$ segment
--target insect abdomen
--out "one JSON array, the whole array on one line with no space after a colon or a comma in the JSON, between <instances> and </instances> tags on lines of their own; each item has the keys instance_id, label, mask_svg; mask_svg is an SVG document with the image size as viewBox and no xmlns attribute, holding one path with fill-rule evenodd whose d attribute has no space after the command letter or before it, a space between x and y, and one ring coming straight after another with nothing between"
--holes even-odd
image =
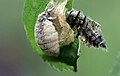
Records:
<instances>
[{"instance_id":1,"label":"insect abdomen","mask_svg":"<svg viewBox=\"0 0 120 76\"><path fill-rule=\"evenodd\" d=\"M43 13L39 15L38 18L38 19L35 25L35 38L39 46L43 51L46 55L51 56L58 56L59 54L59 46L58 33L55 29L55 27L54 27L52 22L47 19L47 15L44 13Z\"/></svg>"}]
</instances>

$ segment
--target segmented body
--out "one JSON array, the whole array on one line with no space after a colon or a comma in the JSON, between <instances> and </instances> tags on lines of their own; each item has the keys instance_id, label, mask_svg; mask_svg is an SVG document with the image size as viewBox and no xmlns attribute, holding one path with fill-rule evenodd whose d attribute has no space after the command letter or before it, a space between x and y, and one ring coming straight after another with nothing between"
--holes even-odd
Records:
<instances>
[{"instance_id":1,"label":"segmented body","mask_svg":"<svg viewBox=\"0 0 120 76\"><path fill-rule=\"evenodd\" d=\"M78 11L77 11L73 9L73 10L70 11L66 14L68 14L67 19L66 19L68 23L71 27L72 28L76 30L77 32L77 33L76 37L80 37L81 41L84 41L82 42L89 46L91 45L92 46L97 47L101 46L100 47L106 48L106 43L104 39L103 40L102 35L100 27L101 27L100 24L90 18L85 16L82 12Z\"/></svg>"},{"instance_id":2,"label":"segmented body","mask_svg":"<svg viewBox=\"0 0 120 76\"><path fill-rule=\"evenodd\" d=\"M74 41L74 32L66 21L66 17L65 12L66 14L66 9L65 7L67 3L67 0L66 0L56 3L52 0L51 0L46 7L45 11L39 15L37 21L35 25L35 39L37 42L39 46L46 55L53 56L59 56L60 52L60 46L63 46L68 45L72 42Z\"/></svg>"},{"instance_id":3,"label":"segmented body","mask_svg":"<svg viewBox=\"0 0 120 76\"><path fill-rule=\"evenodd\" d=\"M52 22L48 19L49 17L47 16L49 16L46 12L42 12L44 13L41 13L38 17L37 21L35 25L35 38L38 44L38 45L43 51L46 55L51 56L58 56L59 54L59 46L58 33L55 29L55 28Z\"/></svg>"}]
</instances>

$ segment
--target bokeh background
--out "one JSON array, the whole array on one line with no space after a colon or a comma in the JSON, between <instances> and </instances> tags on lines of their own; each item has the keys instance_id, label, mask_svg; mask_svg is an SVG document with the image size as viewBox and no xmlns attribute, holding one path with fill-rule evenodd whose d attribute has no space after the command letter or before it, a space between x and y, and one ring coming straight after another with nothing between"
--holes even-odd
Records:
<instances>
[{"instance_id":1,"label":"bokeh background","mask_svg":"<svg viewBox=\"0 0 120 76\"><path fill-rule=\"evenodd\" d=\"M45 62L42 59L35 51L32 47L29 41L27 40L26 35L24 28L24 25L22 21L22 13L24 4L24 0L0 0L0 76L109 76L109 71L111 70L116 58L116 56L120 49L119 45L120 43L120 17L120 0L74 0L74 8L80 10L84 11L84 13L88 16L92 17L95 20L99 22L102 26L102 31L107 42L107 48L109 52L104 52L104 50L100 49L89 48L83 45L81 45L81 49L82 53L81 56L78 61L78 71L79 72L75 73L71 71L64 71L60 72L52 68Z\"/></svg>"}]
</instances>

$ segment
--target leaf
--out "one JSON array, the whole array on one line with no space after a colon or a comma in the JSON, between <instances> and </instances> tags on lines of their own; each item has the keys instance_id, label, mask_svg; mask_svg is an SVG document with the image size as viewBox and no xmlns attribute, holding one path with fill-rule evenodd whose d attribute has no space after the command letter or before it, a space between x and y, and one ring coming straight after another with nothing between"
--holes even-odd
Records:
<instances>
[{"instance_id":1,"label":"leaf","mask_svg":"<svg viewBox=\"0 0 120 76\"><path fill-rule=\"evenodd\" d=\"M60 48L60 53L59 57L55 58L56 57L51 57L44 55L43 54L43 58L49 62L50 62L50 66L51 65L54 67L59 69L60 70L65 70L63 69L70 70L74 70L76 73L77 69L77 59L79 58L78 54L78 50L79 46L78 47L79 43L78 39L75 39L75 41L69 45L67 45L63 47Z\"/></svg>"},{"instance_id":2,"label":"leaf","mask_svg":"<svg viewBox=\"0 0 120 76\"><path fill-rule=\"evenodd\" d=\"M39 14L44 11L46 6L50 0L26 0L25 2L23 14L23 20L26 33L28 39L32 45L33 47L43 59L49 63L49 64L57 69L62 70L66 69L67 70L72 70L77 71L77 60L79 56L78 55L78 47L79 49L78 45L79 45L78 39L75 39L75 41L69 45L64 46L60 48L60 56L55 58L56 57L52 57L46 56L38 46L35 40L34 35L34 26L36 22L36 20L38 16L38 14ZM69 0L67 6L66 5L67 9L71 9L72 8L72 4L73 0Z\"/></svg>"},{"instance_id":3,"label":"leaf","mask_svg":"<svg viewBox=\"0 0 120 76\"><path fill-rule=\"evenodd\" d=\"M68 2L66 6L66 7L68 11L72 9L73 5L73 0L68 0Z\"/></svg>"},{"instance_id":4,"label":"leaf","mask_svg":"<svg viewBox=\"0 0 120 76\"><path fill-rule=\"evenodd\" d=\"M109 74L111 75L109 76L120 76L120 51L117 56L116 60L112 69Z\"/></svg>"}]
</instances>

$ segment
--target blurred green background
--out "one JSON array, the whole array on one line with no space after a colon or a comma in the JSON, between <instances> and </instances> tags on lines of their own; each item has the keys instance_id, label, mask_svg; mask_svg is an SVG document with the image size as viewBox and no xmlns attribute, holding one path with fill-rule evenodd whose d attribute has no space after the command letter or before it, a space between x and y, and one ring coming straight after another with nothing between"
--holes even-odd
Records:
<instances>
[{"instance_id":1,"label":"blurred green background","mask_svg":"<svg viewBox=\"0 0 120 76\"><path fill-rule=\"evenodd\" d=\"M26 35L24 28L24 26L22 20L22 13L24 4L24 0L0 0L0 76L68 76L66 75L73 76L107 76L109 75L109 71L111 70L115 60L117 54L120 49L119 45L120 39L120 33L119 35L120 29L120 0L74 0L74 8L84 11L84 14L91 17L92 18L97 21L102 25L102 31L107 42L108 53L104 52L104 50L100 49L89 48L83 45L81 45L81 49L82 53L81 56L78 61L78 71L79 72L75 73L71 71L64 71L60 72L52 68L45 62L42 59L35 51L31 46L30 42L27 40Z\"/></svg>"}]
</instances>

